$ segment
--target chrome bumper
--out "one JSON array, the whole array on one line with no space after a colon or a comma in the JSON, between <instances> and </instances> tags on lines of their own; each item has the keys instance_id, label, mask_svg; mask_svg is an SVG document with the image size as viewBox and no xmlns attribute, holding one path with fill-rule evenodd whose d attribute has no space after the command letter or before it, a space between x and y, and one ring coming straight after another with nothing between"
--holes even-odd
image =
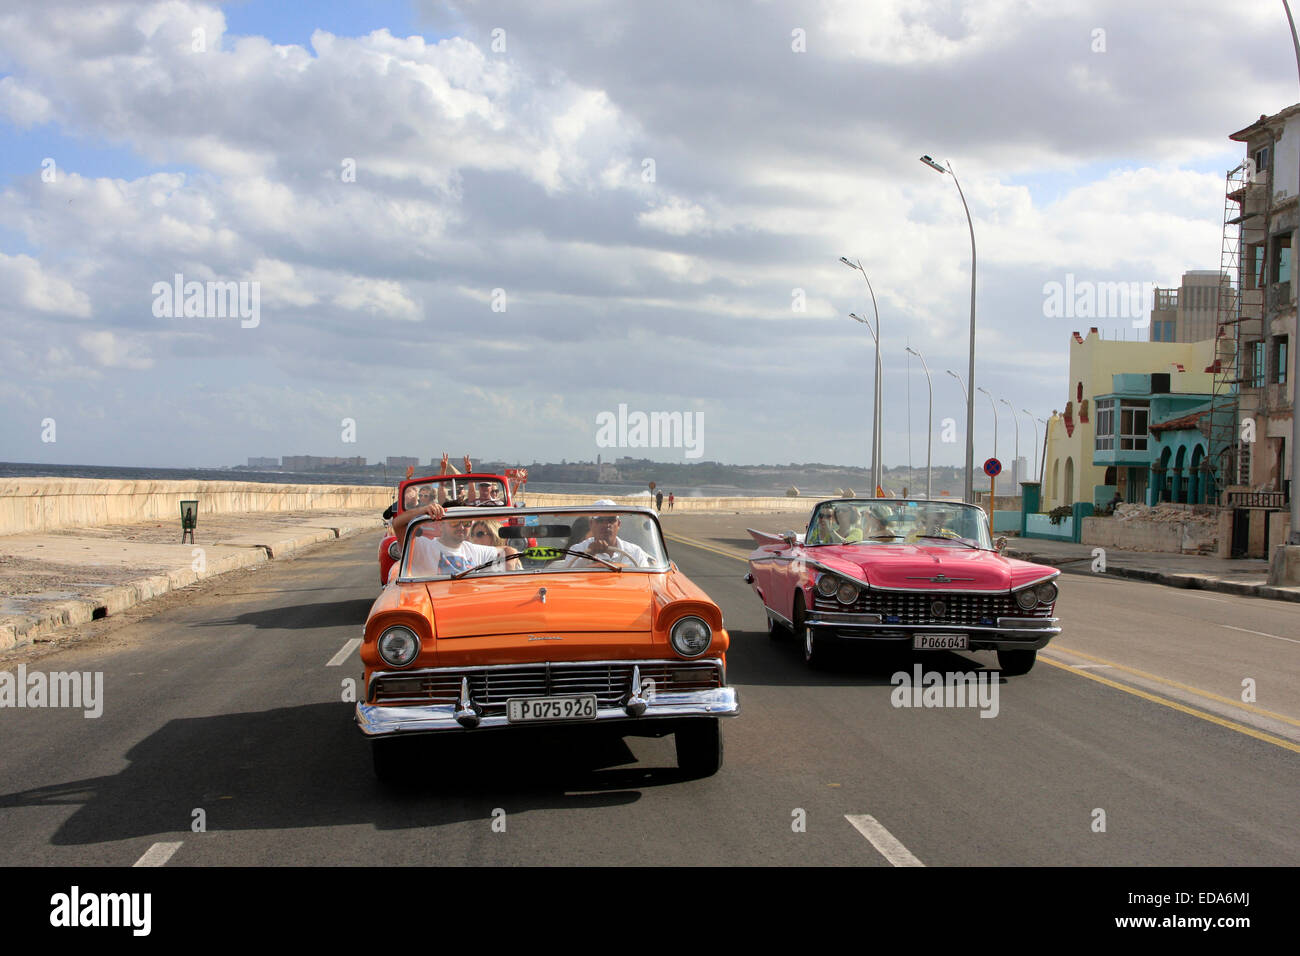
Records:
<instances>
[{"instance_id":1,"label":"chrome bumper","mask_svg":"<svg viewBox=\"0 0 1300 956\"><path fill-rule=\"evenodd\" d=\"M531 721L519 724L511 723L505 715L486 715L479 717L471 728L465 723L466 708L456 704L406 705L387 705L357 704L355 719L362 733L370 738L396 734L427 733L491 729L516 726L579 725L619 721L635 722L664 718L737 716L739 712L738 700L734 687L721 687L707 690L679 692L659 692L648 698L638 698L626 705L598 708L596 718L576 721ZM635 705L644 702L644 710Z\"/></svg>"},{"instance_id":2,"label":"chrome bumper","mask_svg":"<svg viewBox=\"0 0 1300 956\"><path fill-rule=\"evenodd\" d=\"M971 649L1040 649L1061 633L1057 618L999 618L997 625L894 624L881 622L879 615L858 615L833 613L806 620L808 626L836 632L838 637L848 640L859 640L889 643L908 641L914 633L966 634Z\"/></svg>"}]
</instances>

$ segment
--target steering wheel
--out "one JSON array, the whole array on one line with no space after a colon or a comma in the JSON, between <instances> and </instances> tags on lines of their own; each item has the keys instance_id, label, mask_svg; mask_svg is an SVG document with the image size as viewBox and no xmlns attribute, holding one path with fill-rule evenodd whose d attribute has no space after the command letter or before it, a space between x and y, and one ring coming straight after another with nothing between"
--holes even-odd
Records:
<instances>
[{"instance_id":1,"label":"steering wheel","mask_svg":"<svg viewBox=\"0 0 1300 956\"><path fill-rule=\"evenodd\" d=\"M628 559L629 563L633 566L639 566L639 562L630 554L618 547L612 546L598 552L591 550L594 545L589 547L586 554L591 556L598 557L606 555L622 555Z\"/></svg>"}]
</instances>

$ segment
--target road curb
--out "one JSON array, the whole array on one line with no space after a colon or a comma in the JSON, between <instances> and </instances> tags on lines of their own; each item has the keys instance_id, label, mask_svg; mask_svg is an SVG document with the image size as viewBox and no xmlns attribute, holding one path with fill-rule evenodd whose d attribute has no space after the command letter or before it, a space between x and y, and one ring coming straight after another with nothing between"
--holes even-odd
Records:
<instances>
[{"instance_id":1,"label":"road curb","mask_svg":"<svg viewBox=\"0 0 1300 956\"><path fill-rule=\"evenodd\" d=\"M1212 591L1237 595L1293 602L1300 602L1300 591L1274 587L1269 585L1227 581L1208 575L1185 572L1168 572L1111 565L1103 573L1111 576L1129 578L1184 589ZM1034 554L1007 547L1003 553L1009 557L1059 567L1063 573L1094 575L1098 573L1091 571L1091 557L1074 558L1062 561L1052 556Z\"/></svg>"},{"instance_id":2,"label":"road curb","mask_svg":"<svg viewBox=\"0 0 1300 956\"><path fill-rule=\"evenodd\" d=\"M268 539L268 543L235 545L243 550L211 560L201 572L185 567L147 576L124 584L103 588L94 598L79 598L53 603L33 614L0 617L0 652L29 644L58 629L114 615L171 591L238 570L256 566L297 553L307 547L383 527L383 520L375 519L373 523L366 521L344 525L311 527L298 534L282 538Z\"/></svg>"}]
</instances>

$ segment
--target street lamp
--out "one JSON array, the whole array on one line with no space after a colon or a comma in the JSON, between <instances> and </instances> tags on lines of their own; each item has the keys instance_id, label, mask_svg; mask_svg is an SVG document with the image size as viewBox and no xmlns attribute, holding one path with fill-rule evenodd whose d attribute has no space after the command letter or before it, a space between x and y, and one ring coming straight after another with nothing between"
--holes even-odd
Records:
<instances>
[{"instance_id":1,"label":"street lamp","mask_svg":"<svg viewBox=\"0 0 1300 956\"><path fill-rule=\"evenodd\" d=\"M998 443L997 433L998 435L998 421L995 403L992 394L981 387L976 390L986 395L989 399L994 416L994 444L993 457L997 459L998 455L997 449Z\"/></svg>"},{"instance_id":2,"label":"street lamp","mask_svg":"<svg viewBox=\"0 0 1300 956\"><path fill-rule=\"evenodd\" d=\"M1032 413L1022 408L1022 412L1030 417L1031 425L1034 430L1034 453L1035 453L1033 474L1038 474L1038 452L1037 429L1037 422Z\"/></svg>"},{"instance_id":3,"label":"street lamp","mask_svg":"<svg viewBox=\"0 0 1300 956\"><path fill-rule=\"evenodd\" d=\"M929 411L927 433L927 500L932 497L931 463L933 404L933 394L930 374L923 355L909 346L905 350L920 359L927 379L927 385L929 392Z\"/></svg>"},{"instance_id":4,"label":"street lamp","mask_svg":"<svg viewBox=\"0 0 1300 956\"><path fill-rule=\"evenodd\" d=\"M964 383L960 376L954 370L946 370L946 374L951 376L957 380L962 389L964 399L968 398L968 394ZM968 414L970 410L968 404Z\"/></svg>"},{"instance_id":5,"label":"street lamp","mask_svg":"<svg viewBox=\"0 0 1300 956\"><path fill-rule=\"evenodd\" d=\"M1012 413L1015 432L1015 448L1013 460L1013 484L1018 494L1019 484L1022 477L1019 473L1018 466L1019 455L1018 450L1018 422L1014 408L1006 399L999 399L999 402L1006 405Z\"/></svg>"},{"instance_id":6,"label":"street lamp","mask_svg":"<svg viewBox=\"0 0 1300 956\"><path fill-rule=\"evenodd\" d=\"M855 263L844 257L840 257L840 261L847 266L860 272L866 282L872 303L875 320L875 328L872 332L875 349L873 400L872 465L872 497L876 496L876 489L880 488L883 476L880 466L881 437L883 426L881 411L881 362L879 332L879 316L873 288L859 260ZM850 313L850 317L866 325L871 331L871 326L866 320Z\"/></svg>"},{"instance_id":7,"label":"street lamp","mask_svg":"<svg viewBox=\"0 0 1300 956\"><path fill-rule=\"evenodd\" d=\"M1039 464L1038 475L1040 486L1043 479L1043 473L1045 468L1046 450L1046 446L1048 438L1049 428L1049 421L1040 417L1037 421L1043 423L1045 428L1044 435L1044 449L1042 458Z\"/></svg>"},{"instance_id":8,"label":"street lamp","mask_svg":"<svg viewBox=\"0 0 1300 956\"><path fill-rule=\"evenodd\" d=\"M951 175L957 188L967 216L971 242L971 281L968 380L971 390L967 392L967 416L965 482L965 501L973 504L974 441L973 436L973 399L975 360L975 305L976 283L976 250L972 219L958 180L949 163L946 168L935 162L929 155L920 157L920 162L939 172Z\"/></svg>"}]
</instances>

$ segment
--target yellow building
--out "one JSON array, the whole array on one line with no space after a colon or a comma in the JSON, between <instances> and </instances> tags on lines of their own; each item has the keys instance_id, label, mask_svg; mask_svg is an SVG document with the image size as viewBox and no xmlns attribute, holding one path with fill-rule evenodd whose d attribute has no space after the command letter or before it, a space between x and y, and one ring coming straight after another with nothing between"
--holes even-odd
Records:
<instances>
[{"instance_id":1,"label":"yellow building","mask_svg":"<svg viewBox=\"0 0 1300 956\"><path fill-rule=\"evenodd\" d=\"M1069 390L1064 410L1055 410L1048 423L1041 506L1043 512L1079 501L1094 502L1097 487L1108 486L1106 466L1093 465L1095 446L1094 396L1111 394L1114 375L1168 373L1170 393L1213 393L1213 373L1206 371L1213 361L1214 339L1197 342L1147 342L1102 339L1094 327L1084 337L1074 331L1070 346L1069 369Z\"/></svg>"}]
</instances>

